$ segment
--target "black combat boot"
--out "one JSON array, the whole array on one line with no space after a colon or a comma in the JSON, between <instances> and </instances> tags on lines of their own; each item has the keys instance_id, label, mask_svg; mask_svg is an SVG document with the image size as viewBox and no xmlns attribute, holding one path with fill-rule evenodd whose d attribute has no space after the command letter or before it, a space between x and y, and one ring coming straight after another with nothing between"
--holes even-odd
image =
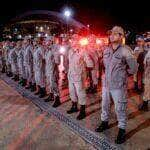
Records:
<instances>
[{"instance_id":1,"label":"black combat boot","mask_svg":"<svg viewBox=\"0 0 150 150\"><path fill-rule=\"evenodd\" d=\"M3 66L1 71L2 73L6 73L6 68Z\"/></svg>"},{"instance_id":2,"label":"black combat boot","mask_svg":"<svg viewBox=\"0 0 150 150\"><path fill-rule=\"evenodd\" d=\"M36 83L33 83L31 86L31 92L37 91L36 90Z\"/></svg>"},{"instance_id":3,"label":"black combat boot","mask_svg":"<svg viewBox=\"0 0 150 150\"><path fill-rule=\"evenodd\" d=\"M54 97L53 93L50 93L48 97L49 98L44 99L45 103L46 102L54 101Z\"/></svg>"},{"instance_id":4,"label":"black combat boot","mask_svg":"<svg viewBox=\"0 0 150 150\"><path fill-rule=\"evenodd\" d=\"M54 102L53 107L55 107L55 108L61 105L60 98L61 97L57 96L54 98Z\"/></svg>"},{"instance_id":5,"label":"black combat boot","mask_svg":"<svg viewBox=\"0 0 150 150\"><path fill-rule=\"evenodd\" d=\"M109 125L108 127L108 121L102 121L98 128L95 129L96 132L102 132L108 129Z\"/></svg>"},{"instance_id":6,"label":"black combat boot","mask_svg":"<svg viewBox=\"0 0 150 150\"><path fill-rule=\"evenodd\" d=\"M73 113L78 112L77 103L78 102L72 102L72 106L67 112L68 114L72 114Z\"/></svg>"},{"instance_id":7,"label":"black combat boot","mask_svg":"<svg viewBox=\"0 0 150 150\"><path fill-rule=\"evenodd\" d=\"M14 80L15 80L16 75L13 75L11 79Z\"/></svg>"},{"instance_id":8,"label":"black combat boot","mask_svg":"<svg viewBox=\"0 0 150 150\"><path fill-rule=\"evenodd\" d=\"M79 114L76 119L79 120L81 120L85 118L86 117L85 106L86 105L81 105Z\"/></svg>"},{"instance_id":9,"label":"black combat boot","mask_svg":"<svg viewBox=\"0 0 150 150\"><path fill-rule=\"evenodd\" d=\"M8 73L7 71L7 76L9 77L13 77L13 73L9 71Z\"/></svg>"},{"instance_id":10,"label":"black combat boot","mask_svg":"<svg viewBox=\"0 0 150 150\"><path fill-rule=\"evenodd\" d=\"M38 91L33 94L38 95L40 94L40 92L41 88L38 84L37 88L38 86Z\"/></svg>"},{"instance_id":11,"label":"black combat boot","mask_svg":"<svg viewBox=\"0 0 150 150\"><path fill-rule=\"evenodd\" d=\"M116 144L120 144L124 143L126 138L125 129L118 128L120 129L119 130L117 138L115 141Z\"/></svg>"},{"instance_id":12,"label":"black combat boot","mask_svg":"<svg viewBox=\"0 0 150 150\"><path fill-rule=\"evenodd\" d=\"M32 85L32 82L29 82L29 85L26 86L25 89L30 89Z\"/></svg>"},{"instance_id":13,"label":"black combat boot","mask_svg":"<svg viewBox=\"0 0 150 150\"><path fill-rule=\"evenodd\" d=\"M13 78L13 73L11 72L9 72L11 78L12 76Z\"/></svg>"},{"instance_id":14,"label":"black combat boot","mask_svg":"<svg viewBox=\"0 0 150 150\"><path fill-rule=\"evenodd\" d=\"M9 77L10 77L10 73L8 72L5 74Z\"/></svg>"},{"instance_id":15,"label":"black combat boot","mask_svg":"<svg viewBox=\"0 0 150 150\"><path fill-rule=\"evenodd\" d=\"M19 81L19 75L17 74L15 78L15 81Z\"/></svg>"},{"instance_id":16,"label":"black combat boot","mask_svg":"<svg viewBox=\"0 0 150 150\"><path fill-rule=\"evenodd\" d=\"M143 103L138 106L138 110L143 111L148 111L148 101L143 101Z\"/></svg>"},{"instance_id":17,"label":"black combat boot","mask_svg":"<svg viewBox=\"0 0 150 150\"><path fill-rule=\"evenodd\" d=\"M46 88L44 87L42 88L40 88L40 93L39 98L42 98L46 96Z\"/></svg>"},{"instance_id":18,"label":"black combat boot","mask_svg":"<svg viewBox=\"0 0 150 150\"><path fill-rule=\"evenodd\" d=\"M14 77L11 78L15 81L19 81L19 76L15 74Z\"/></svg>"}]
</instances>

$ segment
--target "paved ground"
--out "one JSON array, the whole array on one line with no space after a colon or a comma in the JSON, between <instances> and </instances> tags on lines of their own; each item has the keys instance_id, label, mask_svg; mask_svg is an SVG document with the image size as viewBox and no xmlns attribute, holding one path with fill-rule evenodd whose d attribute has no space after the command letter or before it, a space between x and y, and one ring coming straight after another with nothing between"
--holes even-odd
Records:
<instances>
[{"instance_id":1,"label":"paved ground","mask_svg":"<svg viewBox=\"0 0 150 150\"><path fill-rule=\"evenodd\" d=\"M26 99L24 98L20 95L4 82L0 79L0 150L7 150L5 149L12 150L56 150L93 150L94 148L83 140L82 138L70 130L53 116L50 116L45 113L41 113L41 111L36 106Z\"/></svg>"},{"instance_id":2,"label":"paved ground","mask_svg":"<svg viewBox=\"0 0 150 150\"><path fill-rule=\"evenodd\" d=\"M15 91L11 89L8 85L1 81L0 86L0 102L0 106L2 106L2 110L0 110L0 114L1 124L3 130L0 133L0 140L3 144L0 143L0 145L7 147L8 146L20 146L19 149L35 149L33 148L45 149L50 146L54 149L75 149L94 149L86 143L78 136L70 131L66 126L62 124L56 119L52 116L48 116L40 112L37 107L36 107L28 101L23 98ZM117 145L118 149L133 150L148 150L150 147L150 112L139 112L137 109L138 104L141 102L141 96L131 90L132 86L132 78L129 83L128 100L128 118L127 137L127 141L121 145ZM104 133L98 134L94 132L95 127L99 124L100 120L101 104L101 92L99 88L99 92L93 95L89 93L87 100L87 106L86 110L88 115L83 121L77 121L78 124L90 130L95 134L99 136L108 138L111 143L115 145L114 141L117 134L117 126L116 117L114 111L114 107L112 103L111 112L110 129ZM66 114L66 110L69 108L71 103L69 102L68 88L64 85L62 90L61 88L61 98L62 104L57 110L63 113L67 117L75 120L77 114L69 115ZM18 144L13 145L14 141ZM78 147L74 147L75 144Z\"/></svg>"},{"instance_id":3,"label":"paved ground","mask_svg":"<svg viewBox=\"0 0 150 150\"><path fill-rule=\"evenodd\" d=\"M117 146L119 149L132 150L145 150L150 149L150 111L148 112L142 112L138 111L137 106L141 103L142 99L142 96L136 93L132 90L133 86L133 81L132 76L129 80L128 91L128 108L127 112L128 116L127 137L127 141L124 144ZM100 120L101 106L101 91L99 88L99 92L93 95L94 94L88 94L87 103L87 109L88 116L83 121L79 122L81 124L92 131L94 131L98 123L99 125ZM111 115L110 126L109 130L103 133L97 135L104 137L107 137L111 143L114 143L115 138L117 135L118 129L117 127L116 116L114 112L114 106L112 102L111 112L110 117ZM66 113L66 108L69 108L69 102L65 102L68 99L64 100L66 97L63 96L63 94L68 90L66 89L62 91L62 100L63 101L65 101L63 105L58 108L58 109L64 113ZM75 118L77 114L75 115L71 115L73 116L67 115L70 117Z\"/></svg>"}]
</instances>

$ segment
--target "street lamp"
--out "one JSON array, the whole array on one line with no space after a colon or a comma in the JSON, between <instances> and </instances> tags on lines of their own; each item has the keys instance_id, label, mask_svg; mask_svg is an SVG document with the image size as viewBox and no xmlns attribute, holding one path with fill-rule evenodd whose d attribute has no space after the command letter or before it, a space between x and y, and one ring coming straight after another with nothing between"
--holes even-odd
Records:
<instances>
[{"instance_id":1,"label":"street lamp","mask_svg":"<svg viewBox=\"0 0 150 150\"><path fill-rule=\"evenodd\" d=\"M43 27L42 25L40 28L41 33L42 32L44 28Z\"/></svg>"},{"instance_id":2,"label":"street lamp","mask_svg":"<svg viewBox=\"0 0 150 150\"><path fill-rule=\"evenodd\" d=\"M67 8L64 12L64 16L67 18L71 17L72 14L70 10L68 9Z\"/></svg>"},{"instance_id":3,"label":"street lamp","mask_svg":"<svg viewBox=\"0 0 150 150\"><path fill-rule=\"evenodd\" d=\"M72 15L72 10L68 8L64 9L64 10L63 14L66 19L67 29L67 35L68 33L68 21L71 16L72 18L73 13Z\"/></svg>"}]
</instances>

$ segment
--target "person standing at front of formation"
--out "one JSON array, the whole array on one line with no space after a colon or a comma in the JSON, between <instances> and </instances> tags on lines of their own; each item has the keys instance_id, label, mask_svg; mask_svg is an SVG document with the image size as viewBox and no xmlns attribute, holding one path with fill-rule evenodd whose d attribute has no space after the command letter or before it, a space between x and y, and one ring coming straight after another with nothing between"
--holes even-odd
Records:
<instances>
[{"instance_id":1,"label":"person standing at front of formation","mask_svg":"<svg viewBox=\"0 0 150 150\"><path fill-rule=\"evenodd\" d=\"M103 61L105 72L104 70L104 75L102 81L103 81L102 90L102 108L101 119L102 121L100 125L95 131L98 132L102 132L107 129L109 128L108 124L110 113L110 106L111 98L113 99L115 107L115 111L117 115L118 125L119 130L117 138L114 143L120 144L125 142L125 131L127 123L127 116L126 112L127 108L127 97L126 99L127 93L127 74L135 74L137 71L138 65L136 60L131 52L131 49L127 46L122 44L122 43L124 36L124 31L121 27L117 26L116 26L112 28L111 33L109 37L110 41L110 46L105 49L103 55Z\"/></svg>"}]
</instances>

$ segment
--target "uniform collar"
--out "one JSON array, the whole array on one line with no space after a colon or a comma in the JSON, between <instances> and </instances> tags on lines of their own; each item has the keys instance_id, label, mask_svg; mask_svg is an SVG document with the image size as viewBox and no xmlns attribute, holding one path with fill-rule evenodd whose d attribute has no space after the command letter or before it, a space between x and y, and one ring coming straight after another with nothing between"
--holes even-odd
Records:
<instances>
[{"instance_id":1,"label":"uniform collar","mask_svg":"<svg viewBox=\"0 0 150 150\"><path fill-rule=\"evenodd\" d=\"M120 44L119 44L117 48L114 50L111 45L112 51L114 53L121 47L123 46Z\"/></svg>"}]
</instances>

